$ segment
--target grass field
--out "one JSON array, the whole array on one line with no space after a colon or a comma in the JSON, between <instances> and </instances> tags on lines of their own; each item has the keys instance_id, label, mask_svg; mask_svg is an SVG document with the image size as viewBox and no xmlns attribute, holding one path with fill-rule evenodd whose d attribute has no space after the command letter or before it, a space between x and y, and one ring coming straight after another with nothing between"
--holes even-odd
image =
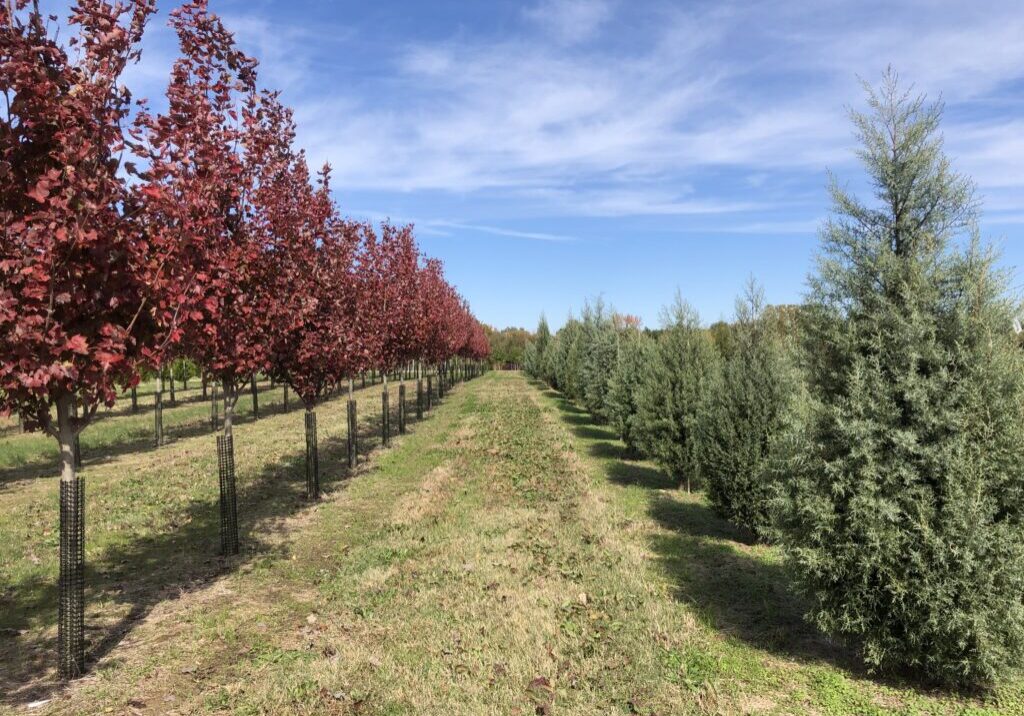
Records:
<instances>
[{"instance_id":1,"label":"grass field","mask_svg":"<svg viewBox=\"0 0 1024 716\"><path fill-rule=\"evenodd\" d=\"M848 649L824 639L804 624L775 548L758 545L713 515L699 496L682 494L653 465L624 459L622 444L582 411L518 374L493 373L460 387L388 452L374 452L353 476L344 467L344 401L333 400L318 410L324 497L314 505L304 500L302 414L279 412L280 389L261 394L261 421L244 420L235 431L243 553L229 560L217 557L217 485L207 402L184 403L168 412L170 444L152 448L152 415L111 415L90 429L83 438L87 500L88 636L96 662L89 675L64 690L52 682L57 534L55 451L44 439L7 432L0 444L0 688L2 708L21 714L29 702L50 699L30 713L230 714L971 714L1024 713L1024 687L1016 684L984 697L939 692L865 675ZM380 386L360 391L364 453L374 448Z\"/></svg>"}]
</instances>

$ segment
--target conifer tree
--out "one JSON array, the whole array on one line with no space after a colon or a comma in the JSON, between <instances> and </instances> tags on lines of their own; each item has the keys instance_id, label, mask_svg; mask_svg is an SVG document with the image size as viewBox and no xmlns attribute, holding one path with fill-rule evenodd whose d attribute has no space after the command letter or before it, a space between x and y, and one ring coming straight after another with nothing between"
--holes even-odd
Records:
<instances>
[{"instance_id":1,"label":"conifer tree","mask_svg":"<svg viewBox=\"0 0 1024 716\"><path fill-rule=\"evenodd\" d=\"M777 441L787 424L788 412L801 391L790 349L777 327L777 323L766 316L763 290L751 279L743 296L737 300L735 322L728 332L731 350L724 360L721 380L709 396L708 409L700 424L705 453L706 482L708 499L723 516L763 537L769 535L777 489L773 470Z\"/></svg>"},{"instance_id":2,"label":"conifer tree","mask_svg":"<svg viewBox=\"0 0 1024 716\"><path fill-rule=\"evenodd\" d=\"M570 316L563 328L558 331L552 344L550 371L553 377L552 384L570 400L579 401L582 397L581 373L582 367L581 335L583 328L580 321Z\"/></svg>"},{"instance_id":3,"label":"conifer tree","mask_svg":"<svg viewBox=\"0 0 1024 716\"><path fill-rule=\"evenodd\" d=\"M608 419L632 455L640 455L640 450L637 441L637 393L650 363L653 359L654 342L646 334L635 328L627 328L620 333L617 345L616 363L609 381L607 403Z\"/></svg>"},{"instance_id":4,"label":"conifer tree","mask_svg":"<svg viewBox=\"0 0 1024 716\"><path fill-rule=\"evenodd\" d=\"M524 368L528 375L542 380L551 381L547 369L548 348L551 341L551 333L545 316L541 314L534 339L528 344L524 358Z\"/></svg>"},{"instance_id":5,"label":"conifer tree","mask_svg":"<svg viewBox=\"0 0 1024 716\"><path fill-rule=\"evenodd\" d=\"M699 483L704 453L697 428L704 412L709 391L719 368L718 355L707 333L701 329L698 313L678 295L673 305L663 315L664 329L659 337L651 360L636 394L637 412L635 423L637 444L643 453L653 459L690 489L695 482Z\"/></svg>"},{"instance_id":6,"label":"conifer tree","mask_svg":"<svg viewBox=\"0 0 1024 716\"><path fill-rule=\"evenodd\" d=\"M833 215L824 228L817 274L812 277L805 334L811 395L807 433L788 493L782 532L802 586L813 601L812 619L827 632L848 636L860 644L867 664L878 669L912 669L932 679L957 684L987 684L1021 661L1024 644L1024 360L1011 332L1014 307L1006 295L1006 280L993 267L993 255L977 241L977 211L972 182L952 170L938 133L942 107L903 91L891 71L878 89L867 88L869 113L851 113L861 147L859 154L873 186L875 202L867 204L832 182Z\"/></svg>"},{"instance_id":7,"label":"conifer tree","mask_svg":"<svg viewBox=\"0 0 1024 716\"><path fill-rule=\"evenodd\" d=\"M614 369L617 352L617 333L610 314L602 299L598 298L593 304L586 302L582 314L582 327L580 348L582 356L579 379L582 405L599 421L606 421L608 417L606 407L609 380Z\"/></svg>"}]
</instances>

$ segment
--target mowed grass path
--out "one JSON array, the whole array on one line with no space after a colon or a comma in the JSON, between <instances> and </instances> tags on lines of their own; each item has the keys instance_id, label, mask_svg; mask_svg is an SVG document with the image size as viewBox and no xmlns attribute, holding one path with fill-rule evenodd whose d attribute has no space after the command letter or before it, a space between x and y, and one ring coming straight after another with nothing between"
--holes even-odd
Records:
<instances>
[{"instance_id":1,"label":"mowed grass path","mask_svg":"<svg viewBox=\"0 0 1024 716\"><path fill-rule=\"evenodd\" d=\"M983 699L881 682L862 675L848 651L823 639L804 625L774 548L758 546L713 516L698 496L685 496L649 464L624 460L621 443L577 408L516 374L491 374L457 388L429 418L351 477L343 470L343 401L335 401L319 410L326 495L314 506L303 500L301 414L276 415L243 425L236 434L244 553L230 561L217 557L215 464L210 436L184 437L161 450L118 455L88 468L91 644L101 658L89 676L63 691L49 686L44 668L52 655L55 483L45 479L0 486L0 539L14 546L2 564L4 646L0 653L0 688L16 713L30 697L53 699L32 713L445 714L1019 713L1021 688L1008 688ZM368 434L379 405L378 386L365 394Z\"/></svg>"}]
</instances>

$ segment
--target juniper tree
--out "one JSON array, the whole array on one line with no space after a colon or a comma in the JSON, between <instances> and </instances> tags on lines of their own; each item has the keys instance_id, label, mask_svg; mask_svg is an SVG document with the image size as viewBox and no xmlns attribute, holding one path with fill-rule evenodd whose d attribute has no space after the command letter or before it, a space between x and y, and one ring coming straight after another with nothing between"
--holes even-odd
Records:
<instances>
[{"instance_id":1,"label":"juniper tree","mask_svg":"<svg viewBox=\"0 0 1024 716\"><path fill-rule=\"evenodd\" d=\"M581 374L582 370L582 357L581 342L582 324L577 319L570 317L563 328L559 330L551 344L550 367L554 386L571 400L579 400L582 396Z\"/></svg>"},{"instance_id":2,"label":"juniper tree","mask_svg":"<svg viewBox=\"0 0 1024 716\"><path fill-rule=\"evenodd\" d=\"M619 335L615 365L609 380L607 401L606 402L609 421L632 454L638 455L640 451L637 441L637 392L653 357L654 341L644 333L635 328L629 328L622 331Z\"/></svg>"},{"instance_id":3,"label":"juniper tree","mask_svg":"<svg viewBox=\"0 0 1024 716\"><path fill-rule=\"evenodd\" d=\"M993 254L977 241L977 209L972 182L952 169L938 134L942 107L904 92L891 71L877 90L867 87L869 113L851 112L875 200L867 204L832 181L833 215L823 229L817 273L811 278L805 335L811 403L804 446L789 486L782 534L804 590L813 599L812 619L826 631L851 637L861 645L865 661L874 669L909 669L946 683L987 684L1021 661L1024 644L1024 360L1011 332L1014 307L1006 295L1005 277L993 268Z\"/></svg>"},{"instance_id":4,"label":"juniper tree","mask_svg":"<svg viewBox=\"0 0 1024 716\"><path fill-rule=\"evenodd\" d=\"M524 357L524 368L527 374L542 380L551 380L546 368L548 348L551 341L551 333L545 316L541 314L534 339L528 345Z\"/></svg>"},{"instance_id":5,"label":"juniper tree","mask_svg":"<svg viewBox=\"0 0 1024 716\"><path fill-rule=\"evenodd\" d=\"M709 500L723 516L763 537L769 534L778 484L775 479L774 464L777 441L787 424L788 413L799 392L799 383L791 353L775 322L767 317L763 291L752 279L743 297L737 300L735 322L728 332L731 349L723 364L722 378L709 396L708 409L699 425L705 450L705 480Z\"/></svg>"},{"instance_id":6,"label":"juniper tree","mask_svg":"<svg viewBox=\"0 0 1024 716\"><path fill-rule=\"evenodd\" d=\"M692 483L700 480L703 449L697 427L705 408L709 388L719 368L719 359L710 338L700 326L698 313L678 295L675 302L663 315L664 329L659 337L650 362L636 393L637 413L635 423L636 441L642 452L652 458L690 489Z\"/></svg>"},{"instance_id":7,"label":"juniper tree","mask_svg":"<svg viewBox=\"0 0 1024 716\"><path fill-rule=\"evenodd\" d=\"M603 300L599 298L593 303L586 303L582 312L581 355L580 375L581 401L584 407L600 421L607 420L606 400L608 391L608 382L615 365L617 350L617 333L610 314L606 308Z\"/></svg>"}]
</instances>

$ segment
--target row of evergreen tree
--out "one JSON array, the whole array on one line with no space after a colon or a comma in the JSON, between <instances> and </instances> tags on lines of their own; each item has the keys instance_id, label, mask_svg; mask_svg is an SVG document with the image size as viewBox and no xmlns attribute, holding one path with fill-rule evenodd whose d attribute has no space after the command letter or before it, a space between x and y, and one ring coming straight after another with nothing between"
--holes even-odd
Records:
<instances>
[{"instance_id":1,"label":"row of evergreen tree","mask_svg":"<svg viewBox=\"0 0 1024 716\"><path fill-rule=\"evenodd\" d=\"M942 108L903 91L891 72L879 88L867 88L869 111L851 113L875 201L868 204L832 181L832 214L822 230L820 252L803 306L769 307L753 281L737 304L734 322L703 328L696 312L680 297L664 312L661 330L641 330L596 300L552 336L544 319L525 355L525 368L614 427L634 454L653 459L687 487L698 486L720 514L784 549L797 585L812 604L808 617L819 627L858 646L868 666L881 671L913 671L929 680L955 685L990 686L1021 665L1024 657L1024 355L1014 330L1019 307L991 251L978 240L978 208L972 182L952 170L938 131Z\"/></svg>"}]
</instances>

